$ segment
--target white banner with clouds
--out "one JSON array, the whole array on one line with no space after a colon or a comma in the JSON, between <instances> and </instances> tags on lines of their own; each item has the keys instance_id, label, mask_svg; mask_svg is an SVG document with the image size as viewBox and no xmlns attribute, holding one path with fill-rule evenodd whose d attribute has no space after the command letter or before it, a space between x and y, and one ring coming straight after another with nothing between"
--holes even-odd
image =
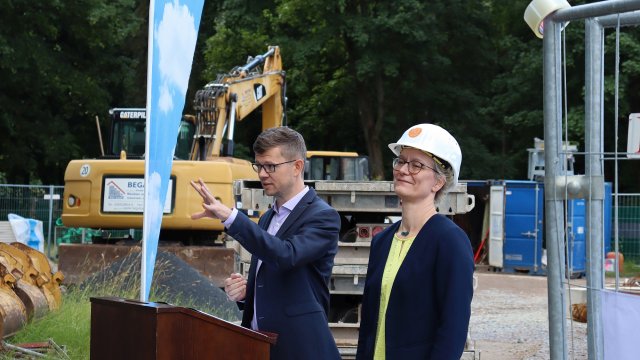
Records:
<instances>
[{"instance_id":1,"label":"white banner with clouds","mask_svg":"<svg viewBox=\"0 0 640 360\"><path fill-rule=\"evenodd\" d=\"M145 196L143 226L143 249L140 299L144 302L148 300L152 280L165 201L180 122L185 101L204 0L151 0L150 7L149 45L147 81L147 122L145 164Z\"/></svg>"}]
</instances>

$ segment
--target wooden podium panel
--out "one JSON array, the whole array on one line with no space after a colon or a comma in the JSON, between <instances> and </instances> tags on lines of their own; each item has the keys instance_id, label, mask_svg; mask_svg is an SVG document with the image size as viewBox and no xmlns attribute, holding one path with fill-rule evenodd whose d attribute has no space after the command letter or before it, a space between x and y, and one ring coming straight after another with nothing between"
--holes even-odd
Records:
<instances>
[{"instance_id":1,"label":"wooden podium panel","mask_svg":"<svg viewBox=\"0 0 640 360\"><path fill-rule=\"evenodd\" d=\"M149 303L113 297L95 297L91 299L91 325L90 356L91 360L114 359L160 359L164 360L187 359L269 359L270 346L276 342L277 335L253 331L196 310L160 303Z\"/></svg>"}]
</instances>

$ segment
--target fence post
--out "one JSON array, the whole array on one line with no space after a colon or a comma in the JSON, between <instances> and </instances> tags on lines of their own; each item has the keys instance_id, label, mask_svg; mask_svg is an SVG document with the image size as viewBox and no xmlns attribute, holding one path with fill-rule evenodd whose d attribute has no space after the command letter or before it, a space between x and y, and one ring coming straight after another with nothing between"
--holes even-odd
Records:
<instances>
[{"instance_id":1,"label":"fence post","mask_svg":"<svg viewBox=\"0 0 640 360\"><path fill-rule=\"evenodd\" d=\"M50 259L51 257L51 231L52 225L53 207L54 193L54 189L53 185L49 185L49 208L48 225L47 246L47 255Z\"/></svg>"}]
</instances>

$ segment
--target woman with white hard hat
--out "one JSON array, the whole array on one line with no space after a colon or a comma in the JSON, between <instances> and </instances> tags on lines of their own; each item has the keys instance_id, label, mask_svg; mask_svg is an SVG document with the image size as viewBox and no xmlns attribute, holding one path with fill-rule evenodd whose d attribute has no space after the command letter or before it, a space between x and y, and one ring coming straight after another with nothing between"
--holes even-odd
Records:
<instances>
[{"instance_id":1,"label":"woman with white hard hat","mask_svg":"<svg viewBox=\"0 0 640 360\"><path fill-rule=\"evenodd\" d=\"M458 180L462 156L458 142L444 129L434 124L419 124L408 129L396 143L389 144L391 151L398 157L393 160L394 187L402 205L402 219L375 236L372 241L363 298L357 355L357 359L417 359L460 360L467 337L473 288L474 265L471 244L465 232L448 218L437 213L436 203Z\"/></svg>"}]
</instances>

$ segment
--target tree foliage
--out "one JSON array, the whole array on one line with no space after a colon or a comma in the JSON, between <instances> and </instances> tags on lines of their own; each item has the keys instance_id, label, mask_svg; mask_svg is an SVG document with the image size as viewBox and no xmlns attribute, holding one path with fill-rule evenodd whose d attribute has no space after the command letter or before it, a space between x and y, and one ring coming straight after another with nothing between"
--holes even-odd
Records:
<instances>
[{"instance_id":1,"label":"tree foliage","mask_svg":"<svg viewBox=\"0 0 640 360\"><path fill-rule=\"evenodd\" d=\"M375 177L389 179L391 154L385 145L398 139L404 130L415 123L432 122L447 128L458 139L463 151L462 179L526 179L527 149L533 146L534 137L543 138L542 85L542 41L536 39L521 18L529 0L504 1L422 0L222 0L205 3L185 112L189 112L194 91L236 65L244 64L248 55L264 54L268 45L280 45L287 77L288 123L304 135L310 149L356 151L370 156ZM90 0L40 3L0 0L4 10L0 24L0 107L0 171L8 182L36 182L61 183L65 164L71 159L98 155L94 116L105 114L109 107L141 106L145 103L146 31L148 5L128 0ZM620 38L620 65L618 95L618 115L615 119L615 31L608 29L605 41L605 151L626 151L627 113L638 112L640 65L638 29L623 29ZM565 118L567 138L584 149L584 30L582 21L571 22L564 32L567 105ZM632 161L622 162L620 176L621 191L640 191L639 171ZM259 125L248 118L236 129L236 143L250 146ZM606 162L607 175L612 173L613 162ZM577 172L584 171L579 159Z\"/></svg>"},{"instance_id":2,"label":"tree foliage","mask_svg":"<svg viewBox=\"0 0 640 360\"><path fill-rule=\"evenodd\" d=\"M0 114L0 164L10 182L21 183L43 182L48 183L61 183L66 164L69 159L99 154L94 115L104 114L112 103L126 99L135 99L138 92L129 89L140 88L134 72L140 67L140 58L132 56L126 45L140 30L143 19L136 11L135 1L123 0L113 1L87 0L68 2L55 0L46 2L2 1L3 14L0 26L0 106L3 110Z\"/></svg>"},{"instance_id":3,"label":"tree foliage","mask_svg":"<svg viewBox=\"0 0 640 360\"><path fill-rule=\"evenodd\" d=\"M489 32L488 9L483 4L460 1L420 1L412 0L388 1L363 0L359 1L319 1L282 0L272 3L262 3L262 7L245 6L244 2L234 1L219 14L218 30L208 43L211 62L218 65L228 55L241 49L257 51L269 44L280 44L287 71L289 124L303 133L308 140L310 148L353 150L368 154L373 165L374 176L382 178L392 155L385 149L387 143L397 139L410 125L422 122L434 122L450 128L464 140L467 125L477 117L477 108L482 106L489 86L493 54L491 43L481 41ZM247 7L255 16L240 16Z\"/></svg>"}]
</instances>

